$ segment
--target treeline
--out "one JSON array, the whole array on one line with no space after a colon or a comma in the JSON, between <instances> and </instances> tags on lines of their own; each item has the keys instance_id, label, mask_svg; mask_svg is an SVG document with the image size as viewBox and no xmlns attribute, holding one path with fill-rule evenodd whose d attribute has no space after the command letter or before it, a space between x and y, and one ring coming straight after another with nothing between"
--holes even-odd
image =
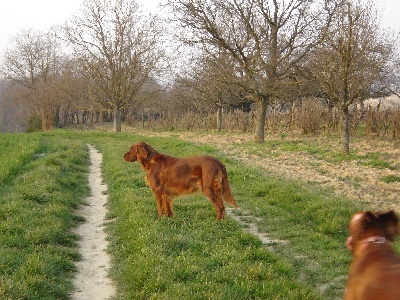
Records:
<instances>
[{"instance_id":1,"label":"treeline","mask_svg":"<svg viewBox=\"0 0 400 300\"><path fill-rule=\"evenodd\" d=\"M110 121L114 122L114 131L121 131L121 121L132 123L138 122L145 126L164 126L172 128L209 128L255 132L255 142L263 142L265 133L299 129L306 133L315 133L322 130L336 130L341 131L345 154L349 152L349 138L352 131L363 123L370 132L379 131L380 135L396 135L398 124L394 120L399 108L384 111L363 103L369 99L386 97L399 91L398 37L380 25L379 12L373 0L353 1L297 0L288 2L251 0L231 1L207 0L165 0L159 14L148 14L133 0L90 0L84 2L79 13L72 16L63 25L44 32L29 30L22 31L4 53L1 71L4 77L1 97L2 115L13 115L26 124L29 130L39 127L43 130L65 125ZM24 111L23 117L14 114L18 111Z\"/></svg>"},{"instance_id":2,"label":"treeline","mask_svg":"<svg viewBox=\"0 0 400 300\"><path fill-rule=\"evenodd\" d=\"M127 125L154 130L207 131L222 130L228 132L241 132L252 133L257 121L256 110L245 111L237 108L231 108L223 110L221 118L217 113L197 112L189 112L178 114L171 112L162 112L148 111L147 114L137 115L127 115L125 120ZM267 111L266 118L265 132L269 135L283 135L292 133L297 133L313 135L324 134L340 134L342 129L340 114L336 108L329 109L326 105L314 99L295 102L293 106L277 110L271 109ZM364 105L352 106L350 113L350 130L351 134L368 138L381 138L398 141L400 133L400 99L396 96L385 98L376 103L368 103ZM381 102L391 105L382 107Z\"/></svg>"}]
</instances>

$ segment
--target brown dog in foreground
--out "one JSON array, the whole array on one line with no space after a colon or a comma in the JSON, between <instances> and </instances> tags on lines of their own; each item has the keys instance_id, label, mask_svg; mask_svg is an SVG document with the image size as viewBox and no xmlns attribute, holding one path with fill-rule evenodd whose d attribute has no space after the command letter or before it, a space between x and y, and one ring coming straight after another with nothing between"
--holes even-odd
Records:
<instances>
[{"instance_id":1,"label":"brown dog in foreground","mask_svg":"<svg viewBox=\"0 0 400 300\"><path fill-rule=\"evenodd\" d=\"M139 142L131 146L130 151L124 155L124 160L128 162L138 161L146 173L145 180L152 190L156 199L159 217L163 215L172 216L172 212L173 208L172 203L173 199L178 196L193 193L199 190L210 199L216 210L218 220L225 218L225 208L223 203L223 199L230 204L237 208L237 204L232 196L226 170L223 164L215 158L208 156L194 156L183 158L178 158L159 153L149 145L143 142Z\"/></svg>"},{"instance_id":2,"label":"brown dog in foreground","mask_svg":"<svg viewBox=\"0 0 400 300\"><path fill-rule=\"evenodd\" d=\"M394 211L382 213L374 213L369 211L355 214L350 221L349 228L350 236L347 241L346 245L351 250L353 257L345 293L344 300L359 300L363 299L374 300L389 300L400 299L400 258L394 251L391 244L399 233L399 220Z\"/></svg>"}]
</instances>

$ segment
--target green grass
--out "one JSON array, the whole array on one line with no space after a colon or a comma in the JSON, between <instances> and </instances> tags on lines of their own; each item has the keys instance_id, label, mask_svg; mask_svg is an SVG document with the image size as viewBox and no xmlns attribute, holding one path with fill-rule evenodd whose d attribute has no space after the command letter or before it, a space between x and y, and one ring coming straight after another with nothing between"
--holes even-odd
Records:
<instances>
[{"instance_id":1,"label":"green grass","mask_svg":"<svg viewBox=\"0 0 400 300\"><path fill-rule=\"evenodd\" d=\"M257 239L244 233L238 224L229 219L219 222L215 221L215 212L211 203L202 196L186 197L175 201L175 216L170 219L158 217L154 199L150 190L144 183L144 174L139 165L126 163L122 159L122 154L128 150L132 142L144 139L160 151L179 156L206 153L216 153L211 147L197 147L189 143L167 138L147 139L143 137L130 137L124 141L121 134L121 140L107 143L92 141L102 148L104 156L104 170L109 187L110 218L116 218L110 227L111 251L116 259L112 272L119 285L120 299L275 299L318 299L317 295L310 287L296 280L296 271L289 263L275 254L268 252Z\"/></svg>"},{"instance_id":2,"label":"green grass","mask_svg":"<svg viewBox=\"0 0 400 300\"><path fill-rule=\"evenodd\" d=\"M349 256L344 247L347 236L347 230L346 225L352 213L361 208L345 199L334 197L327 191L319 191L312 187L301 185L295 182L284 181L268 177L257 171L241 166L231 169L230 177L236 184L236 195L243 200L240 204L245 212L250 211L259 228L273 238L287 241L290 243L279 243L274 246L276 252L287 260L295 267L298 278L317 289L342 276L340 281L333 283L325 292L323 298L328 299L340 298L342 293L349 260Z\"/></svg>"},{"instance_id":3,"label":"green grass","mask_svg":"<svg viewBox=\"0 0 400 300\"><path fill-rule=\"evenodd\" d=\"M30 160L32 160L34 154L37 153L39 146L39 139L37 135L15 134L1 134L0 145L0 160L1 164L0 169L0 190L7 182L7 180L11 179L14 174L15 176L19 169Z\"/></svg>"},{"instance_id":4,"label":"green grass","mask_svg":"<svg viewBox=\"0 0 400 300\"><path fill-rule=\"evenodd\" d=\"M85 175L88 157L85 143L91 143L103 153L103 174L108 186L109 250L113 259L111 275L118 287L118 299L338 299L342 297L351 254L344 247L347 236L347 224L353 212L363 208L348 200L332 196L329 190L316 190L316 187L275 178L223 155L210 145L197 146L174 137L152 138L123 133L55 131L46 134L30 135L37 143L29 153L46 153L43 157L37 158L27 155L21 164L10 168L7 184L0 191L0 250L0 299L65 299L72 288L71 277L75 269L73 262L79 258L75 248L76 237L67 231L80 220L72 213L87 192ZM144 140L161 152L176 156L203 154L214 155L226 165L233 192L240 209L233 212L252 221L271 238L288 241L273 245L273 251L262 244L260 240L244 232L243 228L230 218L217 222L212 204L202 195L190 196L175 200L173 218L159 218L151 189L144 183L144 172L137 163L127 163L121 159L132 143ZM298 142L282 146L289 151L295 146L319 155L318 146L307 147Z\"/></svg>"},{"instance_id":5,"label":"green grass","mask_svg":"<svg viewBox=\"0 0 400 300\"><path fill-rule=\"evenodd\" d=\"M72 288L71 279L72 273L75 269L74 262L80 258L75 248L77 237L69 231L80 220L71 212L82 202L82 197L88 193L86 176L88 160L86 146L82 142L44 137L37 135L2 135L2 147L9 149L9 161L3 171L3 179L7 184L2 186L0 196L0 299L68 299L68 294ZM19 149L12 150L12 145L23 146L23 150ZM42 153L44 156L34 157L36 153Z\"/></svg>"},{"instance_id":6,"label":"green grass","mask_svg":"<svg viewBox=\"0 0 400 300\"><path fill-rule=\"evenodd\" d=\"M386 183L400 182L400 176L392 175L387 175L389 176L385 176L381 178L382 181Z\"/></svg>"},{"instance_id":7,"label":"green grass","mask_svg":"<svg viewBox=\"0 0 400 300\"><path fill-rule=\"evenodd\" d=\"M331 196L328 191L317 191L310 187L303 187L293 182L278 180L221 155L209 146L198 146L171 138L148 138L127 135L128 140L123 133L120 140L108 145L100 142L105 160L104 170L109 187L111 218L117 217L111 228L112 235L119 238L112 242L112 251L118 260L113 272L121 284L122 299L177 299L183 295L177 291L186 288L195 293L190 297L202 299L201 295L215 299L251 299L255 298L278 299L320 299L341 297L347 272L350 255L344 248L347 232L347 223L353 211L360 209L347 200ZM216 224L214 209L207 199L201 196L183 198L175 201L175 216L171 219L159 219L151 191L144 183L144 174L138 164L129 164L120 159L132 142L145 139L159 151L178 156L206 153L214 155L221 159L227 167L233 191L242 212L250 212L254 218L259 218L258 225L262 230L275 238L289 240L289 245L276 245L276 253L271 253L256 239L243 233L239 226L230 219ZM323 285L329 286L322 295L315 291ZM252 258L253 252L263 253L263 259ZM250 273L261 268L255 279L249 278ZM249 246L247 250L243 244L243 238ZM299 287L289 286L294 283ZM185 279L182 286L182 275ZM337 280L330 286L332 280ZM238 284L241 288L235 289Z\"/></svg>"}]
</instances>

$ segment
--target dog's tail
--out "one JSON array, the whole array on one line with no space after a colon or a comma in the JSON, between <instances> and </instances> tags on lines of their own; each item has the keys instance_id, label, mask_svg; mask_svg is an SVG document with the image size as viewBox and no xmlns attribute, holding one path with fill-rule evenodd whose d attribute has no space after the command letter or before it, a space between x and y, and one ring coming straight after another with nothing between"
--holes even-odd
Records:
<instances>
[{"instance_id":1,"label":"dog's tail","mask_svg":"<svg viewBox=\"0 0 400 300\"><path fill-rule=\"evenodd\" d=\"M233 197L228 179L227 173L224 167L222 170L221 182L224 200L228 203L237 208L238 207Z\"/></svg>"}]
</instances>

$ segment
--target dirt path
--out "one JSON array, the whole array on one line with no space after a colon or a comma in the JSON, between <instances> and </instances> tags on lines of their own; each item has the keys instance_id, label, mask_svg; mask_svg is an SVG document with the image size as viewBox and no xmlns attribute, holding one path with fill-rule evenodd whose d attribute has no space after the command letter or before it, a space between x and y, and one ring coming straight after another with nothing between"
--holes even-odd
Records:
<instances>
[{"instance_id":1,"label":"dirt path","mask_svg":"<svg viewBox=\"0 0 400 300\"><path fill-rule=\"evenodd\" d=\"M102 183L101 172L102 154L97 151L94 147L88 144L91 163L89 177L89 184L91 191L91 195L86 199L87 205L82 208L79 213L86 219L86 222L79 226L75 231L81 238L79 245L82 260L77 263L78 271L75 278L74 283L76 290L71 296L72 299L79 300L97 300L108 299L115 294L115 288L111 280L108 276L108 271L110 267L110 258L106 251L108 243L106 240L106 234L103 229L107 210L105 206L107 199L106 191L108 186Z\"/></svg>"}]
</instances>

